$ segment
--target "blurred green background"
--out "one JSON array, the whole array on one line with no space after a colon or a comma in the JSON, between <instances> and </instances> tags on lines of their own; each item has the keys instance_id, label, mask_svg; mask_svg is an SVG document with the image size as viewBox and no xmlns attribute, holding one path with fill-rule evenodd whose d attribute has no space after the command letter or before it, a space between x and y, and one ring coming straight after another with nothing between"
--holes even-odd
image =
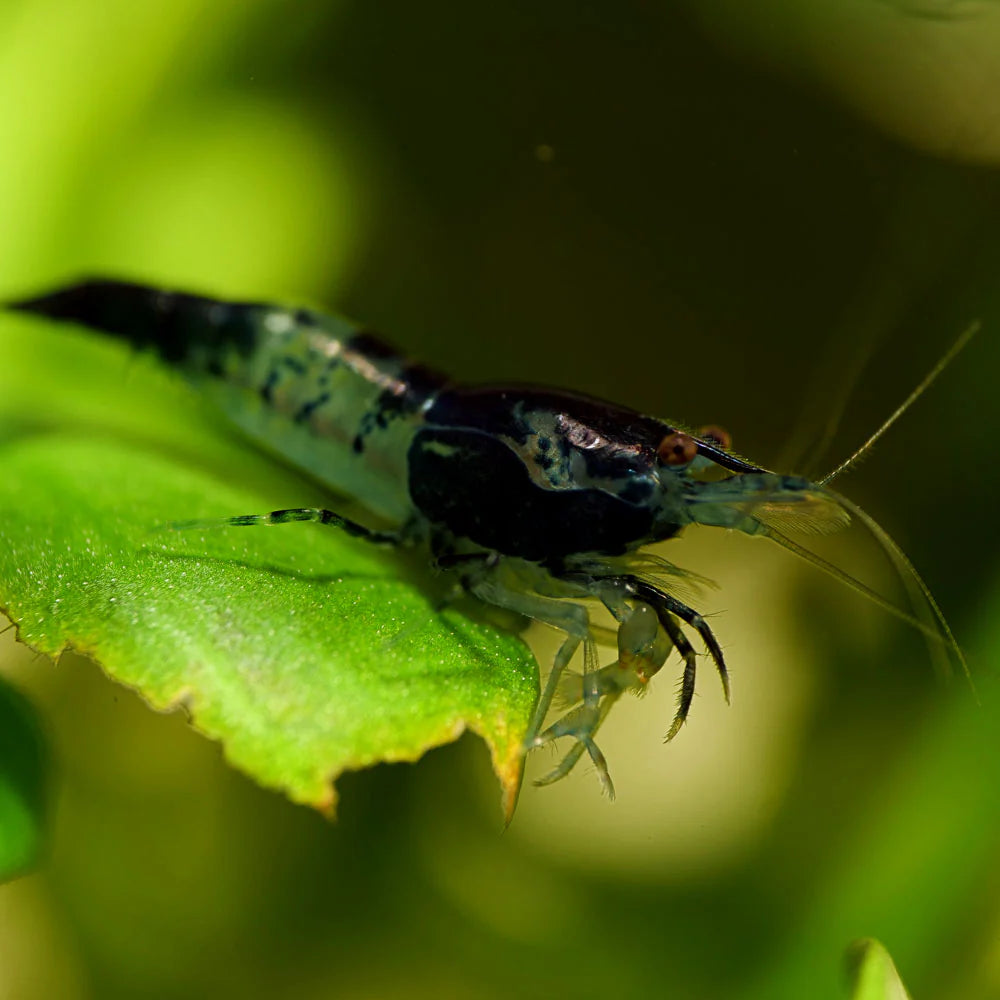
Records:
<instances>
[{"instance_id":1,"label":"blurred green background","mask_svg":"<svg viewBox=\"0 0 1000 1000\"><path fill-rule=\"evenodd\" d=\"M921 569L967 651L980 695L935 677L920 638L769 545L705 530L670 546L670 558L721 582L706 601L734 671L734 705L728 710L707 670L688 726L672 746L661 746L674 692L666 671L647 699L619 707L602 739L620 795L611 806L586 766L552 789L526 789L514 825L503 835L485 748L469 737L410 766L384 766L344 778L335 826L240 777L178 716L155 715L84 659L66 655L56 667L0 638L0 670L41 708L55 756L52 845L41 873L0 888L0 997L270 996L323 997L838 997L842 951L854 937L882 938L916 997L1000 997L1000 706L995 677L1000 638L994 443L1000 433L996 378L1000 356L1000 132L994 64L1000 32L995 4L914 2L534 2L182 0L7 0L0 8L0 296L22 294L84 273L107 273L222 295L316 301L382 330L409 353L464 380L559 383L696 425L715 422L732 429L738 449L763 463L823 472L854 450L975 316L984 332L841 489L880 519ZM891 575L871 543L852 532L823 549L872 586L891 588ZM0 395L32 391L11 361L0 361ZM0 323L1 358L31 352ZM819 446L842 403L845 417L823 453ZM530 633L544 663L554 637ZM67 372L66 397L86 394ZM71 411L52 398L54 424Z\"/></svg>"}]
</instances>

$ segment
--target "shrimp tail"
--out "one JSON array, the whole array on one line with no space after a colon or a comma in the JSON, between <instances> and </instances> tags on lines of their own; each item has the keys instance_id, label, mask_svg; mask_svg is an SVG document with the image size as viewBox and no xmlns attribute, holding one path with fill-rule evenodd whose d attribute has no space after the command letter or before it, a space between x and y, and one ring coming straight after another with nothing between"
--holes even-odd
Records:
<instances>
[{"instance_id":1,"label":"shrimp tail","mask_svg":"<svg viewBox=\"0 0 1000 1000\"><path fill-rule=\"evenodd\" d=\"M101 279L87 280L34 297L8 303L6 308L59 320L73 322L124 340L137 349L154 349L167 363L182 365L197 355L201 358L231 350L248 357L257 345L260 327L259 318L269 307L253 304L225 303L197 295L165 291L123 281Z\"/></svg>"}]
</instances>

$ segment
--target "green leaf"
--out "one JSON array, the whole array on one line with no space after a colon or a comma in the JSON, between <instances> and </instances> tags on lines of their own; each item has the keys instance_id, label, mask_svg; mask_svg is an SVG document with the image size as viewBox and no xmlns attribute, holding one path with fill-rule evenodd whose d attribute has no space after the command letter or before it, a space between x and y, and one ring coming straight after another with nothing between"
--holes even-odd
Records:
<instances>
[{"instance_id":1,"label":"green leaf","mask_svg":"<svg viewBox=\"0 0 1000 1000\"><path fill-rule=\"evenodd\" d=\"M873 939L863 939L853 943L849 948L846 956L851 986L851 1000L911 1000L888 952L881 943Z\"/></svg>"},{"instance_id":2,"label":"green leaf","mask_svg":"<svg viewBox=\"0 0 1000 1000\"><path fill-rule=\"evenodd\" d=\"M45 809L45 775L47 759L43 737L33 709L25 698L4 682L0 681L0 883L32 868L40 851Z\"/></svg>"},{"instance_id":3,"label":"green leaf","mask_svg":"<svg viewBox=\"0 0 1000 1000\"><path fill-rule=\"evenodd\" d=\"M340 772L384 761L416 760L427 748L453 741L468 727L487 741L510 815L520 782L523 764L519 750L537 693L537 670L521 640L452 611L437 614L426 584L415 579L412 565L329 528L301 524L269 528L227 528L182 532L155 529L172 520L258 512L274 507L275 496L235 487L185 461L119 440L60 433L28 436L0 449L0 603L17 626L20 640L53 657L69 647L95 658L112 677L138 690L157 709L185 706L199 730L222 742L228 760L266 786L284 789L292 799L330 811L335 801L332 781Z\"/></svg>"}]
</instances>

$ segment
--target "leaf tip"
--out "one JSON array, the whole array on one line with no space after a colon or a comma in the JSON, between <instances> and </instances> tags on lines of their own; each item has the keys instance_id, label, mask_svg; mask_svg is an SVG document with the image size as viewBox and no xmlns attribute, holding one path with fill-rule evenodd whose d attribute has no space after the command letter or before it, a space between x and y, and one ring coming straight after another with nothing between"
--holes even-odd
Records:
<instances>
[{"instance_id":1,"label":"leaf tip","mask_svg":"<svg viewBox=\"0 0 1000 1000\"><path fill-rule=\"evenodd\" d=\"M508 748L506 756L502 759L495 759L494 768L501 785L501 805L504 815L504 829L509 826L513 818L522 785L524 770L525 756L520 742L512 742Z\"/></svg>"},{"instance_id":2,"label":"leaf tip","mask_svg":"<svg viewBox=\"0 0 1000 1000\"><path fill-rule=\"evenodd\" d=\"M325 792L319 799L312 803L313 807L326 819L332 822L336 817L337 796L334 784L332 778L327 783Z\"/></svg>"},{"instance_id":3,"label":"leaf tip","mask_svg":"<svg viewBox=\"0 0 1000 1000\"><path fill-rule=\"evenodd\" d=\"M845 957L850 984L852 1000L909 1000L909 995L887 950L877 939L865 938L854 941L848 948Z\"/></svg>"}]
</instances>

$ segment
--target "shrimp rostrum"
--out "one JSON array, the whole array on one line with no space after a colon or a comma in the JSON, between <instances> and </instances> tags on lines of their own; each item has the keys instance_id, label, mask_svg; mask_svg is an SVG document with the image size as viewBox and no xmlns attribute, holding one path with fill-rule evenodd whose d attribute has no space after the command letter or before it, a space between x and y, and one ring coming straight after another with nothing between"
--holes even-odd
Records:
<instances>
[{"instance_id":1,"label":"shrimp rostrum","mask_svg":"<svg viewBox=\"0 0 1000 1000\"><path fill-rule=\"evenodd\" d=\"M857 507L822 481L768 471L732 453L727 434L712 427L698 433L608 402L547 388L461 386L404 359L368 331L319 312L262 304L228 303L116 281L96 279L13 304L15 309L87 326L152 350L185 376L249 437L342 494L353 496L385 527L370 527L326 509L287 509L187 524L248 526L314 520L378 544L419 547L467 593L555 628L563 635L526 735L524 752L563 737L572 742L565 756L540 784L561 778L587 753L610 795L612 781L594 737L611 708L624 691L641 692L675 650L683 668L675 715L664 727L669 740L686 722L695 690L699 645L706 651L729 699L729 679L722 649L705 619L677 595L696 577L646 549L677 536L690 524L708 525L770 538L833 575L923 632L942 650L963 661L945 621L915 569L882 529ZM853 518L867 525L894 562L911 594L913 613L903 610L791 539L789 532L837 530ZM618 659L601 667L594 613L603 606L617 625ZM548 721L557 693L570 702L564 715ZM566 669L582 647L583 674Z\"/></svg>"}]
</instances>

